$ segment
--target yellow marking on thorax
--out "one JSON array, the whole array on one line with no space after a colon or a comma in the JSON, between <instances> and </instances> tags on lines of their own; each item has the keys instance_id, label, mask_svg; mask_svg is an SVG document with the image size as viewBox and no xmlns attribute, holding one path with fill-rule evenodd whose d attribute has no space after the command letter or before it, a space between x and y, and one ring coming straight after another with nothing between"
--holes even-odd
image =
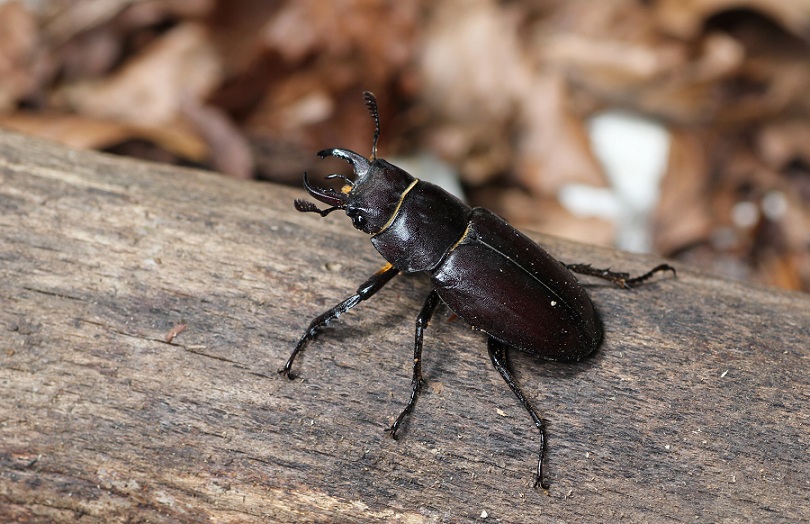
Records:
<instances>
[{"instance_id":1,"label":"yellow marking on thorax","mask_svg":"<svg viewBox=\"0 0 810 524\"><path fill-rule=\"evenodd\" d=\"M466 228L464 232L461 236L451 247L447 252L448 254L454 250L460 244L461 244L468 235L470 231L471 224L469 221Z\"/></svg>"},{"instance_id":2,"label":"yellow marking on thorax","mask_svg":"<svg viewBox=\"0 0 810 524\"><path fill-rule=\"evenodd\" d=\"M390 270L393 266L390 262L386 262L386 264L379 270L374 274L379 275L384 273Z\"/></svg>"},{"instance_id":3,"label":"yellow marking on thorax","mask_svg":"<svg viewBox=\"0 0 810 524\"><path fill-rule=\"evenodd\" d=\"M412 189L416 186L420 179L415 179L402 193L395 209L391 216L388 220L378 232L372 234L372 237L377 235L383 232L392 224L396 217L400 209L405 198Z\"/></svg>"}]
</instances>

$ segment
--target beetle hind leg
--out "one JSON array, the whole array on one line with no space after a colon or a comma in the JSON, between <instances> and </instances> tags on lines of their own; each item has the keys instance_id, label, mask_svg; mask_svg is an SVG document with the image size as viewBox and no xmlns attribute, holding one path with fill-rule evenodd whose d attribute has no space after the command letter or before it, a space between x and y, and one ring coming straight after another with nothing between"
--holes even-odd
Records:
<instances>
[{"instance_id":1,"label":"beetle hind leg","mask_svg":"<svg viewBox=\"0 0 810 524\"><path fill-rule=\"evenodd\" d=\"M421 361L424 331L440 301L439 297L435 289L429 295L425 301L416 321L416 326L414 346L413 371L411 389L411 394L408 402L403 410L392 425L387 430L392 438L396 439L396 433L407 414L412 411L422 385Z\"/></svg>"},{"instance_id":2,"label":"beetle hind leg","mask_svg":"<svg viewBox=\"0 0 810 524\"><path fill-rule=\"evenodd\" d=\"M631 278L629 273L625 272L618 272L607 269L594 268L589 264L563 264L570 270L577 273L602 279L614 283L620 287L628 289L645 281L657 273L665 271L670 271L676 276L676 270L671 266L667 264L661 264L639 276Z\"/></svg>"},{"instance_id":3,"label":"beetle hind leg","mask_svg":"<svg viewBox=\"0 0 810 524\"><path fill-rule=\"evenodd\" d=\"M488 340L488 350L493 365L529 414L540 433L540 449L534 486L540 485L544 489L548 489L549 485L544 478L543 467L545 458L546 446L545 424L542 419L536 412L530 403L526 398L518 384L514 378L509 365L507 352L509 346L491 337Z\"/></svg>"},{"instance_id":4,"label":"beetle hind leg","mask_svg":"<svg viewBox=\"0 0 810 524\"><path fill-rule=\"evenodd\" d=\"M648 279L658 272L667 271L672 271L673 276L677 276L675 268L667 264L660 264L647 272L637 277L631 278L624 283L628 287L632 287L635 285L639 284Z\"/></svg>"}]
</instances>

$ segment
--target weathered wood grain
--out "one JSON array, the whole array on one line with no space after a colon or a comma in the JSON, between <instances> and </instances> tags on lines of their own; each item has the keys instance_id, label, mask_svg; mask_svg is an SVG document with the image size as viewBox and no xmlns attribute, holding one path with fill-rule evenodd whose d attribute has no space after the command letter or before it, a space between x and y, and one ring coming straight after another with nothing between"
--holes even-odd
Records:
<instances>
[{"instance_id":1,"label":"weathered wood grain","mask_svg":"<svg viewBox=\"0 0 810 524\"><path fill-rule=\"evenodd\" d=\"M369 243L343 216L320 217L293 212L291 201L300 191L68 149L0 132L0 521L39 522L461 522L479 520L485 511L489 522L794 522L810 520L810 297L726 281L680 266L678 279L661 278L630 293L595 281L588 286L606 325L606 342L596 356L581 364L543 363L516 353L512 359L519 381L548 422L550 493L530 488L538 438L525 413L488 362L484 339L440 308L427 333L425 355L426 390L396 442L382 431L404 405L409 387L413 323L429 284L424 277L402 277L327 330L297 361L299 378L291 382L276 374L309 320L353 291L381 262ZM562 259L641 272L659 260L542 238L546 246ZM188 327L168 343L165 336L180 323Z\"/></svg>"}]
</instances>

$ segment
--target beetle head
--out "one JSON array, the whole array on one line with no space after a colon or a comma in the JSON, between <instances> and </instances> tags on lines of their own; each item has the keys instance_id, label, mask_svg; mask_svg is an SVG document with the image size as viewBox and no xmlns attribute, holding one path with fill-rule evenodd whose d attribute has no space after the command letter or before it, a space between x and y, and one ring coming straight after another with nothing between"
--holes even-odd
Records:
<instances>
[{"instance_id":1,"label":"beetle head","mask_svg":"<svg viewBox=\"0 0 810 524\"><path fill-rule=\"evenodd\" d=\"M344 210L351 219L354 227L367 233L373 234L378 232L386 225L398 206L402 195L415 179L408 173L384 160L375 158L380 129L378 112L375 96L369 92L364 92L364 99L371 115L375 122L375 130L371 158L367 159L354 151L336 148L320 151L317 155L321 158L332 156L344 159L353 167L354 178L336 174L328 175L328 179L341 178L346 182L340 190L312 186L304 173L304 187L311 196L331 207L321 210L313 203L302 200L295 200L295 208L302 212L315 212L325 216L335 210Z\"/></svg>"}]
</instances>

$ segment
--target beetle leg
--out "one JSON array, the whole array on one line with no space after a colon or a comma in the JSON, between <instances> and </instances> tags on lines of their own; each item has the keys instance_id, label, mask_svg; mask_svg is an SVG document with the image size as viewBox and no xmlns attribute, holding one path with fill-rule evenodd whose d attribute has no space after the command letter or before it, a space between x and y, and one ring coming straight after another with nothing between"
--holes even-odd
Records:
<instances>
[{"instance_id":1,"label":"beetle leg","mask_svg":"<svg viewBox=\"0 0 810 524\"><path fill-rule=\"evenodd\" d=\"M315 337L320 329L326 326L341 315L372 296L394 277L400 271L390 264L386 265L378 271L358 288L356 293L314 319L310 324L305 333L299 341L283 368L277 371L291 379L294 378L291 368L295 358L305 347L309 341Z\"/></svg>"},{"instance_id":2,"label":"beetle leg","mask_svg":"<svg viewBox=\"0 0 810 524\"><path fill-rule=\"evenodd\" d=\"M643 282L658 272L667 271L672 271L673 275L677 275L675 269L671 266L667 264L661 264L647 272L639 276L631 278L629 273L623 272L616 272L609 269L600 269L592 267L590 264L563 264L570 270L574 272L603 279L616 284L621 287L628 289Z\"/></svg>"},{"instance_id":3,"label":"beetle leg","mask_svg":"<svg viewBox=\"0 0 810 524\"><path fill-rule=\"evenodd\" d=\"M660 264L649 271L637 277L631 278L625 282L626 287L631 287L642 282L646 280L652 276L656 273L664 271L672 271L673 276L677 276L675 268L667 264Z\"/></svg>"},{"instance_id":4,"label":"beetle leg","mask_svg":"<svg viewBox=\"0 0 810 524\"><path fill-rule=\"evenodd\" d=\"M426 328L434 312L440 301L438 293L435 290L430 293L425 301L416 321L413 364L413 371L411 389L411 396L406 406L394 422L388 429L392 438L396 439L396 432L406 415L412 411L422 384L421 361L424 329Z\"/></svg>"},{"instance_id":5,"label":"beetle leg","mask_svg":"<svg viewBox=\"0 0 810 524\"><path fill-rule=\"evenodd\" d=\"M545 425L543 421L526 398L512 374L509 364L507 351L509 346L491 337L488 340L488 350L493 365L529 414L540 433L540 449L534 488L539 484L544 489L548 489L550 485L544 480L543 469L543 465L545 457L546 445Z\"/></svg>"}]
</instances>

